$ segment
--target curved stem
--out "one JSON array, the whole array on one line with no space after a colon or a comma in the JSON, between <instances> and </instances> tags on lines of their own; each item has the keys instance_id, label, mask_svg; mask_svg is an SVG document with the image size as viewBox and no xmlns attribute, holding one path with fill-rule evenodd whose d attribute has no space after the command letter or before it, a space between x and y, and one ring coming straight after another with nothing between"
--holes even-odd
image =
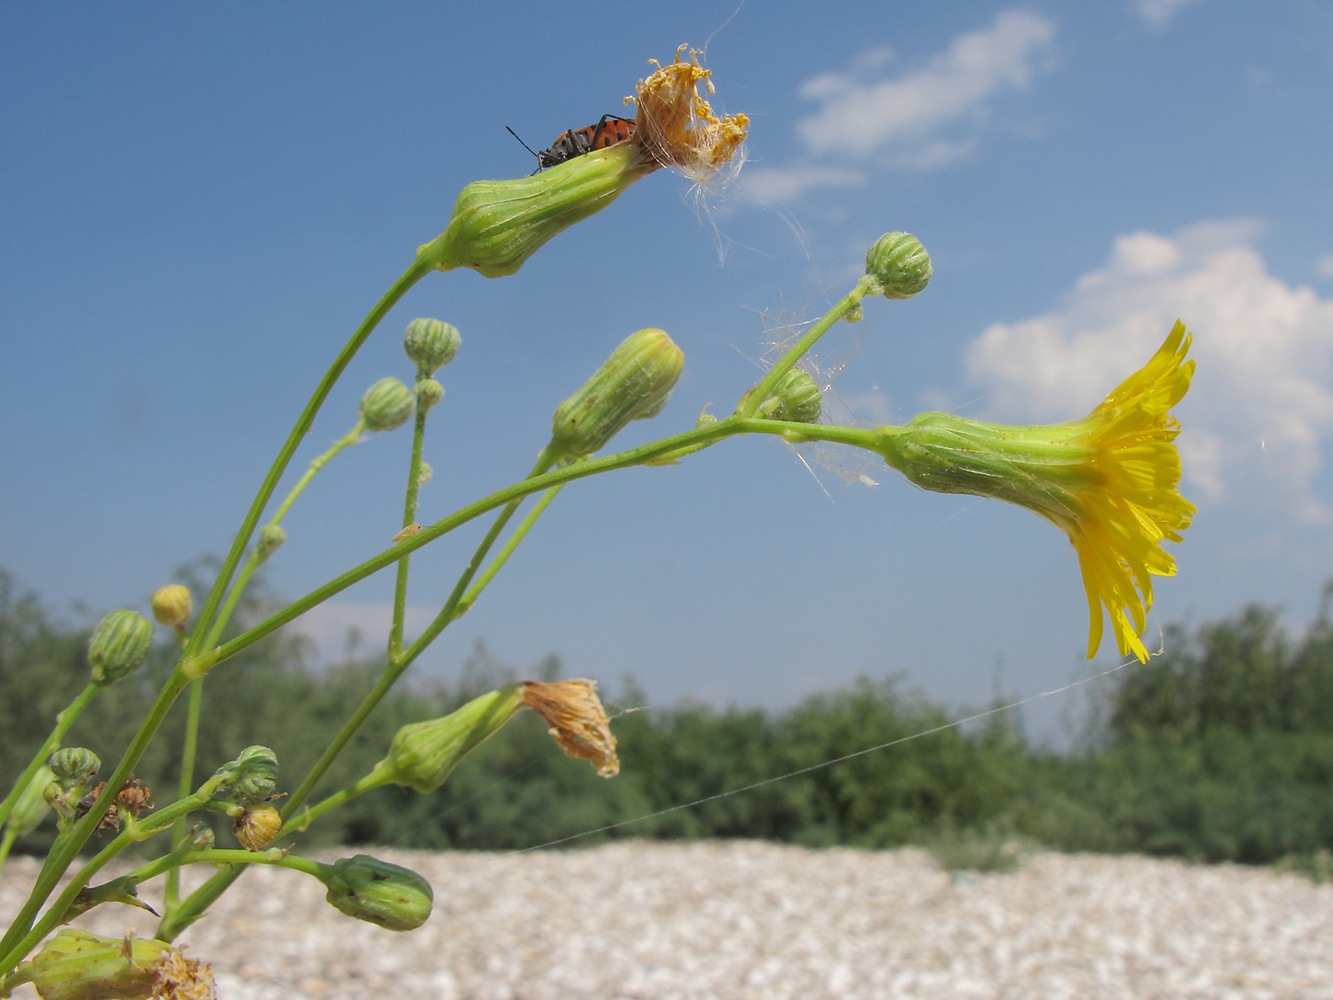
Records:
<instances>
[{"instance_id":1,"label":"curved stem","mask_svg":"<svg viewBox=\"0 0 1333 1000\"><path fill-rule=\"evenodd\" d=\"M742 417L752 417L784 375L793 367L834 324L863 299L874 283L867 277L863 276L848 294L837 303L822 317L787 351L779 362L767 373L747 399L737 406L736 415Z\"/></svg>"},{"instance_id":2,"label":"curved stem","mask_svg":"<svg viewBox=\"0 0 1333 1000\"><path fill-rule=\"evenodd\" d=\"M406 493L402 528L413 524L419 497L421 456L428 410L418 400ZM393 662L401 652L406 604L410 556L410 552L399 559L392 618L388 645L388 661Z\"/></svg>"},{"instance_id":3,"label":"curved stem","mask_svg":"<svg viewBox=\"0 0 1333 1000\"><path fill-rule=\"evenodd\" d=\"M39 909L94 830L142 756L169 709L189 680L202 675L203 671L188 674L185 668L197 657L249 539L280 478L331 389L375 327L404 294L431 269L419 259L414 261L375 305L330 365L279 451L257 493L212 586L182 659L159 693L126 752L89 813L72 830L70 836L50 853L29 898L0 943L0 976L10 971L26 952L16 950L16 945L25 936Z\"/></svg>"},{"instance_id":4,"label":"curved stem","mask_svg":"<svg viewBox=\"0 0 1333 1000\"><path fill-rule=\"evenodd\" d=\"M379 322L407 291L431 269L419 259L412 263L375 305L343 347L319 383L282 446L259 489L211 588L185 656L186 661L199 653L206 635L211 635L215 615L248 542L280 478L333 386Z\"/></svg>"}]
</instances>

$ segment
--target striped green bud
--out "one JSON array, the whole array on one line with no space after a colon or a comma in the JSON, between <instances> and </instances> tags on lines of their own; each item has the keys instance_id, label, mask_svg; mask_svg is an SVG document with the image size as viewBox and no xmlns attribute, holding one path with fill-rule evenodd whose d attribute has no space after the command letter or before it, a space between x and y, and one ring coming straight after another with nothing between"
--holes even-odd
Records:
<instances>
[{"instance_id":1,"label":"striped green bud","mask_svg":"<svg viewBox=\"0 0 1333 1000\"><path fill-rule=\"evenodd\" d=\"M433 904L433 892L427 880L411 870L384 862L367 855L358 855L351 858L341 859L328 868L323 880L327 888L326 900L345 915L395 931L409 931L421 926L429 918Z\"/></svg>"},{"instance_id":2,"label":"striped green bud","mask_svg":"<svg viewBox=\"0 0 1333 1000\"><path fill-rule=\"evenodd\" d=\"M416 366L419 373L429 375L453 361L461 345L461 336L456 328L437 319L419 318L410 323L405 332L403 344L406 355Z\"/></svg>"},{"instance_id":3,"label":"striped green bud","mask_svg":"<svg viewBox=\"0 0 1333 1000\"><path fill-rule=\"evenodd\" d=\"M621 343L591 378L557 408L554 415L552 446L564 458L586 457L598 451L630 421L650 418L662 410L683 369L684 355L664 331L650 328L633 333Z\"/></svg>"},{"instance_id":4,"label":"striped green bud","mask_svg":"<svg viewBox=\"0 0 1333 1000\"><path fill-rule=\"evenodd\" d=\"M515 274L526 260L554 236L611 204L625 189L660 165L636 143L628 142L580 156L534 175L511 180L477 181L467 185L459 195L447 227L438 238L418 248L417 258L442 271L466 266L489 278Z\"/></svg>"},{"instance_id":5,"label":"striped green bud","mask_svg":"<svg viewBox=\"0 0 1333 1000\"><path fill-rule=\"evenodd\" d=\"M65 747L57 750L48 757L47 765L51 770L56 780L71 787L83 785L100 771L101 761L97 754L89 749L81 747Z\"/></svg>"},{"instance_id":6,"label":"striped green bud","mask_svg":"<svg viewBox=\"0 0 1333 1000\"><path fill-rule=\"evenodd\" d=\"M92 679L99 684L113 683L133 673L145 660L152 646L154 628L148 620L134 611L121 609L107 614L97 625L89 641L88 659L92 669Z\"/></svg>"},{"instance_id":7,"label":"striped green bud","mask_svg":"<svg viewBox=\"0 0 1333 1000\"><path fill-rule=\"evenodd\" d=\"M441 383L431 377L417 381L414 387L419 406L422 411L427 412L432 409L441 401L445 394L445 390Z\"/></svg>"},{"instance_id":8,"label":"striped green bud","mask_svg":"<svg viewBox=\"0 0 1333 1000\"><path fill-rule=\"evenodd\" d=\"M225 764L216 771L214 777L222 779L213 790L213 798L226 799L245 805L266 801L274 794L279 763L274 751L262 745L252 745L244 750L236 759Z\"/></svg>"},{"instance_id":9,"label":"striped green bud","mask_svg":"<svg viewBox=\"0 0 1333 1000\"><path fill-rule=\"evenodd\" d=\"M415 408L415 400L413 394L403 382L393 377L386 377L373 384L365 393L360 402L360 418L366 429L373 432L391 431L411 418Z\"/></svg>"},{"instance_id":10,"label":"striped green bud","mask_svg":"<svg viewBox=\"0 0 1333 1000\"><path fill-rule=\"evenodd\" d=\"M912 297L924 290L931 278L933 271L928 253L916 237L911 234L900 232L891 232L879 238L867 251L866 274L873 282L868 294L877 294L892 299L904 299Z\"/></svg>"},{"instance_id":11,"label":"striped green bud","mask_svg":"<svg viewBox=\"0 0 1333 1000\"><path fill-rule=\"evenodd\" d=\"M512 685L478 697L449 715L402 727L395 735L388 754L375 770L383 773L385 782L406 786L425 794L439 787L463 758L502 727L523 706L522 685Z\"/></svg>"},{"instance_id":12,"label":"striped green bud","mask_svg":"<svg viewBox=\"0 0 1333 1000\"><path fill-rule=\"evenodd\" d=\"M753 416L769 419L805 423L817 422L821 414L823 397L820 389L812 376L801 369L791 367L779 380L767 398L758 406ZM744 394L737 409L740 413L759 386L755 386Z\"/></svg>"}]
</instances>

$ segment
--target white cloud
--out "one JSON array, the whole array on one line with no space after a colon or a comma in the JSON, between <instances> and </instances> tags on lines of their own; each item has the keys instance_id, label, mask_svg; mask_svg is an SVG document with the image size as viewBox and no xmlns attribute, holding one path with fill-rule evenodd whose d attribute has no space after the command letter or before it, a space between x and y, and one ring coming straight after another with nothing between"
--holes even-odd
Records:
<instances>
[{"instance_id":1,"label":"white cloud","mask_svg":"<svg viewBox=\"0 0 1333 1000\"><path fill-rule=\"evenodd\" d=\"M933 57L920 70L888 79L881 78L894 53L887 49L874 49L856 58L847 72L824 73L802 83L799 94L820 103L820 110L796 123L796 132L811 155L842 163L871 161L882 168L928 170L973 155L991 100L1001 93L1026 89L1035 75L1050 64L1055 24L1029 11L1012 10L999 13L988 28L957 37L946 51ZM743 195L759 202L793 198L815 187L846 186L851 171L841 167L752 168Z\"/></svg>"},{"instance_id":2,"label":"white cloud","mask_svg":"<svg viewBox=\"0 0 1333 1000\"><path fill-rule=\"evenodd\" d=\"M838 167L824 167L812 165L802 165L788 168L753 169L741 175L734 192L739 196L762 204L794 200L808 189L818 187L858 187L866 183L866 175L861 171Z\"/></svg>"},{"instance_id":3,"label":"white cloud","mask_svg":"<svg viewBox=\"0 0 1333 1000\"><path fill-rule=\"evenodd\" d=\"M1320 256L1316 261L1314 266L1316 273L1325 278L1333 279L1333 253L1327 253Z\"/></svg>"},{"instance_id":4,"label":"white cloud","mask_svg":"<svg viewBox=\"0 0 1333 1000\"><path fill-rule=\"evenodd\" d=\"M1134 10L1155 29L1162 29L1172 20L1179 11L1195 0L1133 0L1131 5Z\"/></svg>"},{"instance_id":5,"label":"white cloud","mask_svg":"<svg viewBox=\"0 0 1333 1000\"><path fill-rule=\"evenodd\" d=\"M1197 225L1170 237L1142 231L1117 238L1108 264L1081 277L1060 311L1009 324L992 324L969 346L967 360L968 379L988 388L992 415L1011 420L1064 419L1084 413L1151 355L1179 316L1195 335L1192 353L1199 363L1190 393L1179 409L1184 427L1180 440L1186 481L1212 498L1253 476L1273 479L1285 489L1299 517L1324 520L1329 514L1313 495L1310 483L1321 466L1320 443L1333 429L1333 299L1321 299L1310 287L1293 287L1267 273L1263 259L1252 246L1260 228L1251 221Z\"/></svg>"}]
</instances>

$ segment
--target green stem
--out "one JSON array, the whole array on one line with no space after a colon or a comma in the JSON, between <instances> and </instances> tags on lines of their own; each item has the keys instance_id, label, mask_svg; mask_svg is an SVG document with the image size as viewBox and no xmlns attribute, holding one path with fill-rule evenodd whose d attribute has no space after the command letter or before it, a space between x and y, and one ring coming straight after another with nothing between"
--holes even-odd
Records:
<instances>
[{"instance_id":1,"label":"green stem","mask_svg":"<svg viewBox=\"0 0 1333 1000\"><path fill-rule=\"evenodd\" d=\"M204 805L204 799L195 794L177 801L140 821L133 821L74 876L57 899L34 925L33 920L40 902L34 903L36 889L0 946L5 952L0 961L0 970L9 971L61 922L91 877L128 846L149 838L172 824L176 818ZM75 829L85 826L93 812L89 812ZM39 883L49 873L45 866L39 877ZM66 860L60 872L69 866ZM66 850L73 837L63 846ZM11 936L20 940L10 943ZM112 787L112 781L108 779L108 788Z\"/></svg>"},{"instance_id":2,"label":"green stem","mask_svg":"<svg viewBox=\"0 0 1333 1000\"><path fill-rule=\"evenodd\" d=\"M215 650L214 654L191 665L202 672L242 650L313 607L418 548L499 506L511 505L491 529L430 628L405 651L397 662L391 662L365 699L283 809L286 831L303 829L313 810L301 813L298 823L291 823L318 780L409 664L476 596L488 577L471 590L466 590L478 566L519 500L529 495L607 471L639 465L683 449L710 444L741 433L769 433L797 440L842 439L842 428L752 418L733 417L600 459L589 459L531 477L462 508L298 600L279 613ZM220 871L187 898L176 913L159 923L155 937L169 941L197 918L232 884L238 873ZM497 562L509 557L511 546L497 555ZM544 454L537 467L543 467Z\"/></svg>"},{"instance_id":3,"label":"green stem","mask_svg":"<svg viewBox=\"0 0 1333 1000\"><path fill-rule=\"evenodd\" d=\"M556 486L546 491L510 536L500 551L460 600L452 617L451 621L462 617L473 605L481 593L508 560L519 544L564 487Z\"/></svg>"},{"instance_id":4,"label":"green stem","mask_svg":"<svg viewBox=\"0 0 1333 1000\"><path fill-rule=\"evenodd\" d=\"M68 730L97 693L104 685L91 680L68 706L56 716L56 724L47 738L19 777L11 790L0 805L0 825L7 821L15 804L39 769L54 751L60 748L61 742Z\"/></svg>"},{"instance_id":5,"label":"green stem","mask_svg":"<svg viewBox=\"0 0 1333 1000\"><path fill-rule=\"evenodd\" d=\"M420 466L425 427L428 410L418 401L404 507L403 528L414 523L420 488ZM409 574L410 554L404 554L399 561L395 590L392 621L388 643L388 661L393 662L401 652Z\"/></svg>"},{"instance_id":6,"label":"green stem","mask_svg":"<svg viewBox=\"0 0 1333 1000\"><path fill-rule=\"evenodd\" d=\"M431 269L419 259L412 263L375 305L341 350L319 383L277 455L260 487L211 588L185 656L186 661L196 656L203 647L205 637L212 634L215 615L243 553L278 482L333 386L379 322L407 291Z\"/></svg>"},{"instance_id":7,"label":"green stem","mask_svg":"<svg viewBox=\"0 0 1333 1000\"><path fill-rule=\"evenodd\" d=\"M376 304L335 358L301 413L263 481L214 582L180 664L165 683L118 766L88 815L73 828L71 836L50 853L29 898L0 943L0 976L10 971L26 952L15 952L15 946L32 924L36 914L76 855L91 835L148 746L172 704L190 679L203 675L203 671L187 674L183 668L196 659L245 548L280 478L334 384L382 318L431 268L419 259L414 261Z\"/></svg>"},{"instance_id":8,"label":"green stem","mask_svg":"<svg viewBox=\"0 0 1333 1000\"><path fill-rule=\"evenodd\" d=\"M6 827L2 835L0 835L0 870L2 870L4 862L9 854L13 844L17 837L17 831L11 827Z\"/></svg>"},{"instance_id":9,"label":"green stem","mask_svg":"<svg viewBox=\"0 0 1333 1000\"><path fill-rule=\"evenodd\" d=\"M193 776L197 751L197 740L202 701L203 677L191 681L184 746L182 753L181 774L178 798L182 800L189 796L193 786ZM169 913L179 902L179 870L173 870L169 873L164 890L164 910ZM182 815L176 822L172 837L172 847L178 849L185 835L186 815Z\"/></svg>"},{"instance_id":10,"label":"green stem","mask_svg":"<svg viewBox=\"0 0 1333 1000\"><path fill-rule=\"evenodd\" d=\"M306 830L314 822L326 813L360 795L386 784L392 775L392 771L386 767L383 771L378 769L366 775L351 785L329 796L315 805L304 809L299 816L299 822L294 824L289 821L284 827L284 832L298 832Z\"/></svg>"},{"instance_id":11,"label":"green stem","mask_svg":"<svg viewBox=\"0 0 1333 1000\"><path fill-rule=\"evenodd\" d=\"M863 276L848 294L814 324L764 377L753 392L735 409L738 417L753 417L781 379L813 346L829 329L868 294L875 283L868 277Z\"/></svg>"}]
</instances>

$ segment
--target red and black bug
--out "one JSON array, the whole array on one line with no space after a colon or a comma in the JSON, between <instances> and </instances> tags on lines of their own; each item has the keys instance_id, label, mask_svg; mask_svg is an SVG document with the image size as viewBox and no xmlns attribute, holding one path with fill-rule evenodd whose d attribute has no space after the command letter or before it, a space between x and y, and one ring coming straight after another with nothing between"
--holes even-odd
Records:
<instances>
[{"instance_id":1,"label":"red and black bug","mask_svg":"<svg viewBox=\"0 0 1333 1000\"><path fill-rule=\"evenodd\" d=\"M524 147L538 159L538 171L559 164L597 149L607 148L628 140L634 135L635 120L608 114L602 116L598 123L578 129L568 130L560 135L549 148L539 151L532 150L513 130L506 127Z\"/></svg>"}]
</instances>

